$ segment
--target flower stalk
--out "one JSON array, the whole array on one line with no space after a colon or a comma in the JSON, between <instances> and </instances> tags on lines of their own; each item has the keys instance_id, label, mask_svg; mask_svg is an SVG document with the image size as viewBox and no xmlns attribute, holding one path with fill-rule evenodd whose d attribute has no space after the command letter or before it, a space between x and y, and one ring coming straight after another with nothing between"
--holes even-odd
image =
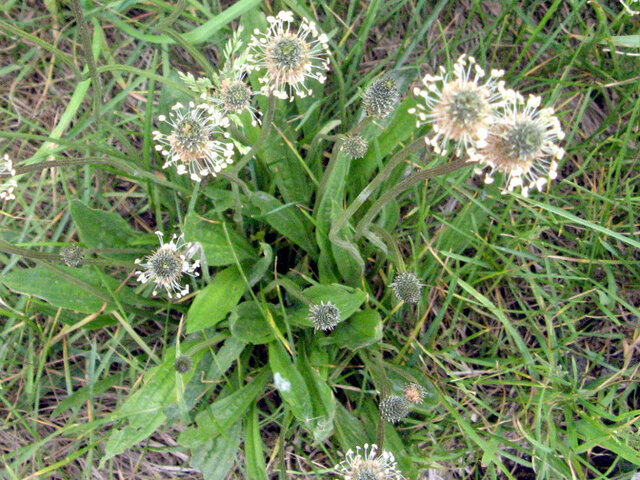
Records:
<instances>
[{"instance_id":1,"label":"flower stalk","mask_svg":"<svg viewBox=\"0 0 640 480\"><path fill-rule=\"evenodd\" d=\"M91 157L87 157L79 159L71 159L47 161L37 163L29 165L17 166L15 169L15 175L19 175L32 172L38 171L49 168L68 166L81 166L89 164L115 164L114 160ZM8 177L13 175L5 173L0 173L0 177Z\"/></svg>"},{"instance_id":2,"label":"flower stalk","mask_svg":"<svg viewBox=\"0 0 640 480\"><path fill-rule=\"evenodd\" d=\"M18 255L30 260L36 261L38 260L53 261L57 262L61 261L60 253L56 253L42 252L14 245L4 240L0 239L0 251L10 254ZM117 266L117 265L130 267L132 263L113 259L105 260L87 257L87 255L102 253L140 253L140 249L96 249L96 250L82 249L85 256L83 264L88 265Z\"/></svg>"},{"instance_id":3,"label":"flower stalk","mask_svg":"<svg viewBox=\"0 0 640 480\"><path fill-rule=\"evenodd\" d=\"M471 164L465 159L457 159L455 161L429 169L422 170L401 181L392 188L384 193L369 209L356 226L356 232L355 237L356 239L364 235L370 240L375 239L378 245L381 243L369 229L369 226L378 214L387 203L402 193L420 182L453 172Z\"/></svg>"},{"instance_id":4,"label":"flower stalk","mask_svg":"<svg viewBox=\"0 0 640 480\"><path fill-rule=\"evenodd\" d=\"M336 245L348 251L360 266L364 270L364 262L356 245L347 239L341 238L339 234L356 212L366 201L381 185L391 174L394 169L408 157L424 148L425 145L422 137L416 140L399 152L394 155L389 162L360 193L337 220L332 225L329 234L330 241Z\"/></svg>"}]
</instances>

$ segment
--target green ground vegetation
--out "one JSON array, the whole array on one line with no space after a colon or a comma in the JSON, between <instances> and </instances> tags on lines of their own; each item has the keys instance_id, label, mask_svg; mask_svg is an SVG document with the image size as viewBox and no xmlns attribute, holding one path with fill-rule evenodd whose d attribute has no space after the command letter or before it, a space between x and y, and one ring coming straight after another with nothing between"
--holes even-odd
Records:
<instances>
[{"instance_id":1,"label":"green ground vegetation","mask_svg":"<svg viewBox=\"0 0 640 480\"><path fill-rule=\"evenodd\" d=\"M640 466L638 361L640 357L640 173L638 152L640 21L615 0L444 0L110 1L7 1L0 4L0 155L9 154L20 170L15 200L3 202L0 218L0 466L1 478L216 478L336 478L333 468L350 448L383 440L407 479L629 479ZM430 131L415 127L413 86L439 65L451 65L462 52L474 56L485 69L505 69L505 84L554 108L566 135L558 179L528 197L500 193L500 175L488 186L468 167L415 184L386 203L369 228L372 234L353 238L358 223L375 200L413 173L452 162L418 143L344 225L336 227L345 210L397 153ZM272 120L252 128L246 115L234 138L252 151L218 176L196 183L163 166L151 133L176 101L188 102L194 95L177 72L212 78L224 62L223 48L240 25L243 42L280 8L314 20L329 37L331 67L326 84L313 83L314 97L271 104ZM156 230L202 243L207 262L185 298L173 302L136 282L134 261L158 248ZM401 101L390 117L362 124L361 91L386 72L400 85ZM380 422L380 397L400 393L409 381L424 386L427 398L398 423ZM388 285L404 270L414 272L424 285L418 305L400 303ZM343 315L334 332L315 331L308 317L309 305L332 301ZM348 159L335 145L356 124L370 144L363 159ZM78 269L60 263L60 250L75 243L87 251L89 262ZM185 374L175 371L175 359L186 354L193 363ZM269 99L256 95L255 107L267 111ZM34 168L42 161L67 163L55 168Z\"/></svg>"}]
</instances>

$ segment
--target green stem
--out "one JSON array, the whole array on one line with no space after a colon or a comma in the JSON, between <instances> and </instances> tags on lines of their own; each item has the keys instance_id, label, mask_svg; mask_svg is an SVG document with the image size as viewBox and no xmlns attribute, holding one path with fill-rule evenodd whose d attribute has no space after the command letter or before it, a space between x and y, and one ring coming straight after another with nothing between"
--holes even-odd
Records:
<instances>
[{"instance_id":1,"label":"green stem","mask_svg":"<svg viewBox=\"0 0 640 480\"><path fill-rule=\"evenodd\" d=\"M379 393L379 398L382 399L389 395L392 391L390 382L385 370L382 358L382 352L379 350L375 350L372 348L364 349L360 354L360 356L367 368L367 369L373 378L375 386ZM377 445L382 450L384 442L385 432L385 421L383 418L379 418Z\"/></svg>"},{"instance_id":2,"label":"green stem","mask_svg":"<svg viewBox=\"0 0 640 480\"><path fill-rule=\"evenodd\" d=\"M47 161L29 165L15 167L16 175L18 175L41 170L48 168L52 168L66 166L82 166L88 164L109 164L114 162L112 160L108 159L93 157L87 157L79 159L73 159L61 160ZM0 177L11 176L5 173L4 175L0 175Z\"/></svg>"},{"instance_id":3,"label":"green stem","mask_svg":"<svg viewBox=\"0 0 640 480\"><path fill-rule=\"evenodd\" d=\"M230 129L233 137L240 142L245 145L249 145L251 142L238 128L235 122L231 121L229 129Z\"/></svg>"},{"instance_id":4,"label":"green stem","mask_svg":"<svg viewBox=\"0 0 640 480\"><path fill-rule=\"evenodd\" d=\"M262 289L262 293L265 295L274 289L278 287L282 287L287 290L288 294L296 298L307 305L311 305L312 301L307 297L303 294L298 285L288 278L281 276L273 280Z\"/></svg>"},{"instance_id":5,"label":"green stem","mask_svg":"<svg viewBox=\"0 0 640 480\"><path fill-rule=\"evenodd\" d=\"M356 212L390 175L395 168L411 154L420 150L424 145L424 140L422 136L393 156L387 165L378 174L360 193L352 203L347 208L337 221L333 222L329 234L329 239L332 243L348 252L358 264L363 272L365 265L358 248L353 241L345 238L341 238L340 233L343 228L353 216Z\"/></svg>"},{"instance_id":6,"label":"green stem","mask_svg":"<svg viewBox=\"0 0 640 480\"><path fill-rule=\"evenodd\" d=\"M167 17L157 24L155 30L163 33L166 28L172 26L175 21L181 16L186 6L186 0L179 0L173 8L173 10Z\"/></svg>"},{"instance_id":7,"label":"green stem","mask_svg":"<svg viewBox=\"0 0 640 480\"><path fill-rule=\"evenodd\" d=\"M403 258L398 247L396 240L392 237L390 233L379 225L373 224L372 227L375 231L384 241L388 247L388 251L391 257L392 263L395 265L398 272L402 272L406 271L406 269Z\"/></svg>"},{"instance_id":8,"label":"green stem","mask_svg":"<svg viewBox=\"0 0 640 480\"><path fill-rule=\"evenodd\" d=\"M32 259L59 260L60 256L56 254L35 251L21 247L16 246L4 241L0 239L0 250L6 253L18 255Z\"/></svg>"},{"instance_id":9,"label":"green stem","mask_svg":"<svg viewBox=\"0 0 640 480\"><path fill-rule=\"evenodd\" d=\"M380 450L381 452L382 450L384 445L385 435L385 420L381 417L380 416L379 420L377 436L377 444Z\"/></svg>"},{"instance_id":10,"label":"green stem","mask_svg":"<svg viewBox=\"0 0 640 480\"><path fill-rule=\"evenodd\" d=\"M244 166L256 156L269 136L273 126L273 120L275 115L276 97L271 95L268 102L267 111L264 118L262 131L260 136L250 149L237 163L233 171L219 173L219 176L226 179L232 183L232 188L236 203L234 215L234 220L242 229L241 201L238 189L239 185L245 195L250 196L252 192L246 183L239 178L239 173ZM233 125L234 135L237 139L246 144L250 143L248 139Z\"/></svg>"},{"instance_id":11,"label":"green stem","mask_svg":"<svg viewBox=\"0 0 640 480\"><path fill-rule=\"evenodd\" d=\"M104 253L129 254L144 254L149 252L143 249L131 248L127 249L111 248L102 248L100 249L96 249L88 250L89 253L101 254Z\"/></svg>"},{"instance_id":12,"label":"green stem","mask_svg":"<svg viewBox=\"0 0 640 480\"><path fill-rule=\"evenodd\" d=\"M168 188L179 191L186 194L190 194L191 190L160 178L154 173L143 170L139 170L133 167L121 160L116 159L112 159L106 163L114 167L122 170L132 177L141 177Z\"/></svg>"},{"instance_id":13,"label":"green stem","mask_svg":"<svg viewBox=\"0 0 640 480\"><path fill-rule=\"evenodd\" d=\"M218 176L236 184L240 187L245 195L250 195L252 192L246 183L240 179L234 174L222 171L217 174Z\"/></svg>"},{"instance_id":14,"label":"green stem","mask_svg":"<svg viewBox=\"0 0 640 480\"><path fill-rule=\"evenodd\" d=\"M53 253L41 252L14 245L0 239L0 251L10 254L18 255L33 260L49 260L63 262L59 253ZM86 258L85 256L84 264L106 266L133 266L132 262L127 262L111 259L106 260L102 259ZM109 253L144 253L137 249L102 249L90 250L84 249L86 254Z\"/></svg>"},{"instance_id":15,"label":"green stem","mask_svg":"<svg viewBox=\"0 0 640 480\"><path fill-rule=\"evenodd\" d=\"M36 45L42 49L51 53L70 67L73 73L76 78L81 78L83 75L77 68L73 58L62 51L36 36L29 33L1 20L0 21L0 31L22 38L25 41Z\"/></svg>"},{"instance_id":16,"label":"green stem","mask_svg":"<svg viewBox=\"0 0 640 480\"><path fill-rule=\"evenodd\" d=\"M342 124L344 125L347 123L346 100L346 92L347 90L342 72L342 65L337 61L333 55L329 54L329 58L333 68L332 69L334 76L338 83L338 89L340 112L340 116Z\"/></svg>"},{"instance_id":17,"label":"green stem","mask_svg":"<svg viewBox=\"0 0 640 480\"><path fill-rule=\"evenodd\" d=\"M224 333L220 333L216 335L195 345L185 352L183 353L186 355L192 356L205 349L216 345L222 341L229 337L229 334Z\"/></svg>"},{"instance_id":18,"label":"green stem","mask_svg":"<svg viewBox=\"0 0 640 480\"><path fill-rule=\"evenodd\" d=\"M406 159L409 155L418 151L423 147L425 143L423 137L421 137L396 154L383 169L378 174L360 193L356 198L347 208L341 217L337 221L333 223L329 235L332 242L338 243L341 241L336 237L340 231L347 223L355 213L389 176L396 166Z\"/></svg>"},{"instance_id":19,"label":"green stem","mask_svg":"<svg viewBox=\"0 0 640 480\"><path fill-rule=\"evenodd\" d=\"M272 94L269 98L267 109L263 123L263 128L260 136L247 153L237 162L233 171L223 172L219 173L219 176L237 184L241 187L243 191L246 195L250 195L251 191L245 182L239 178L239 173L245 165L254 158L262 147L269 135L270 135L273 124L273 120L275 113L276 98ZM249 143L247 139L243 139L247 141L242 143ZM237 217L233 219L237 222Z\"/></svg>"},{"instance_id":20,"label":"green stem","mask_svg":"<svg viewBox=\"0 0 640 480\"><path fill-rule=\"evenodd\" d=\"M234 198L235 206L233 215L233 219L240 231L244 231L243 218L241 210L243 206L238 187L238 184L232 181L231 188L232 186L232 193Z\"/></svg>"},{"instance_id":21,"label":"green stem","mask_svg":"<svg viewBox=\"0 0 640 480\"><path fill-rule=\"evenodd\" d=\"M278 440L279 446L278 456L279 460L279 480L288 480L287 471L285 455L286 439L287 431L293 419L293 415L289 407L285 403L284 415L284 419L282 423L282 429L280 432Z\"/></svg>"},{"instance_id":22,"label":"green stem","mask_svg":"<svg viewBox=\"0 0 640 480\"><path fill-rule=\"evenodd\" d=\"M72 0L71 5L79 30L80 38L84 46L85 56L90 75L92 79L93 87L93 92L94 112L97 120L100 120L101 98L101 84L92 50L92 42L88 24L80 6L79 0Z\"/></svg>"},{"instance_id":23,"label":"green stem","mask_svg":"<svg viewBox=\"0 0 640 480\"><path fill-rule=\"evenodd\" d=\"M415 185L426 180L455 171L469 165L469 162L465 159L459 159L452 162L429 169L422 170L414 174L400 182L394 187L386 192L373 204L362 218L357 224L355 237L358 238L366 232L370 233L368 230L369 225L386 204L393 199L397 197L402 193Z\"/></svg>"},{"instance_id":24,"label":"green stem","mask_svg":"<svg viewBox=\"0 0 640 480\"><path fill-rule=\"evenodd\" d=\"M126 158L118 151L94 145L90 148L100 151L114 158L86 157L75 161L70 160L41 162L36 164L16 168L16 174L34 170L40 170L46 168L58 166L56 162L70 162L60 164L63 165L105 164L124 171L134 179L141 177L157 184L186 194L190 194L191 190L158 177L154 173L138 169L128 164ZM29 134L23 134L1 131L0 138L17 138L49 141L69 146L77 150L73 142L44 136ZM36 168L29 168L36 165L40 166ZM3 174L0 178L8 176Z\"/></svg>"}]
</instances>

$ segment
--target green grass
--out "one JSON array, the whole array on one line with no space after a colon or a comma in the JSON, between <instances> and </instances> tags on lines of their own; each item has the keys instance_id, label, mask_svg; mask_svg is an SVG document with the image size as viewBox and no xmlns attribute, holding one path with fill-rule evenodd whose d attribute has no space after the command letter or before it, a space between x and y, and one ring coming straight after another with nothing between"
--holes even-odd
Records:
<instances>
[{"instance_id":1,"label":"green grass","mask_svg":"<svg viewBox=\"0 0 640 480\"><path fill-rule=\"evenodd\" d=\"M79 2L89 30L80 28L70 2L9 2L0 9L0 156L7 152L24 171L14 200L2 203L0 224L0 408L0 478L8 478L156 478L335 478L333 467L348 449L384 438L384 448L393 452L406 479L429 478L428 469L446 479L628 479L640 468L638 362L640 292L638 124L638 16L630 17L616 0L501 1L283 1ZM430 130L414 128L412 88L423 74L453 62L461 52L472 55L486 68L503 68L508 87L543 96L543 104L554 107L566 134L558 181L527 197L500 194L499 185L485 185L467 168L411 186L382 209L372 232L392 237L397 246L386 254L366 237L354 241L365 270L329 238L331 226L393 156ZM258 152L199 185L163 166L151 140L158 116L192 95L176 72L210 75L219 69L224 45L239 24L245 41L266 15L283 8L315 20L331 40L331 72L313 98L277 103L273 128L244 126L237 138ZM135 282L133 261L157 248L155 231L184 232L188 241L201 241L208 262L187 298L174 303ZM325 176L336 137L361 121L360 92L386 71L402 86L402 100L392 117L362 127L371 144L365 159L349 161L341 154L332 175ZM406 381L419 381L430 393L404 422L378 429L380 395L399 390ZM447 162L428 149L409 155L356 212L341 234L351 233L370 205L410 173ZM403 264L425 284L423 301L416 306L400 305L388 286ZM313 332L307 304L332 300L348 318L330 334ZM59 249L75 242L96 253L91 264L76 270L59 264ZM95 159L105 163L27 171L38 162ZM181 376L172 366L179 354L191 355L195 368ZM291 383L289 390L273 384L276 371ZM255 104L264 112L269 100L258 95Z\"/></svg>"}]
</instances>

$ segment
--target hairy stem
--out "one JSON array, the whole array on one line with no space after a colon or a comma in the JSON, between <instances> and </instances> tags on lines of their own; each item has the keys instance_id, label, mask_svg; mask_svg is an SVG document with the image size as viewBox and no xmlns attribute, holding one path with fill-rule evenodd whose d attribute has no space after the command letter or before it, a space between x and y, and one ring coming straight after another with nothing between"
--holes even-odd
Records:
<instances>
[{"instance_id":1,"label":"hairy stem","mask_svg":"<svg viewBox=\"0 0 640 480\"><path fill-rule=\"evenodd\" d=\"M56 254L36 251L13 245L0 239L0 250L6 253L11 254L19 255L27 258L34 259L56 260L60 259L60 256Z\"/></svg>"},{"instance_id":2,"label":"hairy stem","mask_svg":"<svg viewBox=\"0 0 640 480\"><path fill-rule=\"evenodd\" d=\"M276 97L272 95L269 97L269 101L263 124L263 128L259 138L251 148L236 165L235 172L236 177L239 171L252 159L253 159L258 152L260 150L270 134L273 126L273 120L275 113Z\"/></svg>"},{"instance_id":3,"label":"hairy stem","mask_svg":"<svg viewBox=\"0 0 640 480\"><path fill-rule=\"evenodd\" d=\"M39 171L48 168L52 168L66 166L82 166L88 164L112 164L113 160L93 157L84 157L86 158L76 159L58 160L41 162L29 165L16 166L15 170L17 175L23 174L35 171ZM11 176L8 174L1 174L0 177Z\"/></svg>"},{"instance_id":4,"label":"hairy stem","mask_svg":"<svg viewBox=\"0 0 640 480\"><path fill-rule=\"evenodd\" d=\"M364 269L364 262L357 247L353 241L343 238L339 234L355 213L380 186L390 175L393 170L411 154L419 151L424 145L424 139L420 137L405 148L393 156L389 162L365 188L360 193L352 203L347 208L338 220L333 222L329 234L329 239L332 243L345 250L356 260L361 269Z\"/></svg>"},{"instance_id":5,"label":"hairy stem","mask_svg":"<svg viewBox=\"0 0 640 480\"><path fill-rule=\"evenodd\" d=\"M60 253L53 253L41 252L26 248L17 246L0 239L0 251L5 253L19 255L23 257L34 261L39 260L62 261ZM100 249L92 250L84 249L85 255L84 264L110 266L125 266L130 267L133 263L110 259L106 260L94 258L87 258L86 255L102 253L141 253L140 249Z\"/></svg>"},{"instance_id":6,"label":"hairy stem","mask_svg":"<svg viewBox=\"0 0 640 480\"><path fill-rule=\"evenodd\" d=\"M119 158L111 152L106 152L113 158L91 157L87 157L80 159L74 159L47 161L33 164L20 166L16 168L16 175L53 167L68 166L80 166L90 164L104 164L124 171L128 175L134 178L141 177L148 180L171 189L180 191L186 194L191 194L190 190L159 177L155 173L137 169L127 161ZM20 135L9 132L0 132L0 137L15 138L19 138ZM51 138L39 136L24 134L23 137L34 139L43 139L48 140ZM58 139L50 139L56 142L64 143ZM0 178L11 176L3 173ZM98 149L99 147L92 147Z\"/></svg>"},{"instance_id":7,"label":"hairy stem","mask_svg":"<svg viewBox=\"0 0 640 480\"><path fill-rule=\"evenodd\" d=\"M356 239L365 234L365 232L370 233L368 227L385 205L390 201L405 191L417 184L426 180L455 171L469 165L469 162L465 159L459 159L452 162L429 169L422 170L414 174L400 182L391 189L385 192L369 209L358 223L356 229Z\"/></svg>"},{"instance_id":8,"label":"hairy stem","mask_svg":"<svg viewBox=\"0 0 640 480\"><path fill-rule=\"evenodd\" d=\"M348 207L343 214L337 221L333 223L330 233L331 242L335 242L338 233L347 223L355 213L365 202L380 186L389 176L396 166L406 159L409 155L418 151L424 146L424 139L421 137L396 154L383 169L378 174L360 193L352 203Z\"/></svg>"},{"instance_id":9,"label":"hairy stem","mask_svg":"<svg viewBox=\"0 0 640 480\"><path fill-rule=\"evenodd\" d=\"M390 233L379 225L373 224L371 227L377 235L379 235L383 240L388 248L389 255L391 256L392 263L395 265L398 272L402 272L406 271L405 264L397 244L396 240L392 237Z\"/></svg>"}]
</instances>

